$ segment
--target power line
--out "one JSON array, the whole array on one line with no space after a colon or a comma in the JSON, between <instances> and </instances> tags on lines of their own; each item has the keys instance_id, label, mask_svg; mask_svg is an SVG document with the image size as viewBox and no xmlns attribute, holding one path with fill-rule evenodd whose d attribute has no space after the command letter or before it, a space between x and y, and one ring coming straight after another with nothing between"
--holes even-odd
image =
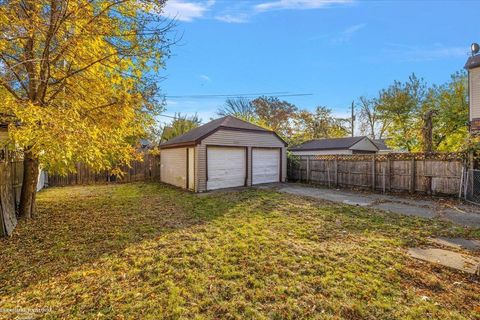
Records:
<instances>
[{"instance_id":1,"label":"power line","mask_svg":"<svg viewBox=\"0 0 480 320\"><path fill-rule=\"evenodd\" d=\"M174 119L178 119L178 117L168 115L160 114L157 116L161 116L170 118Z\"/></svg>"},{"instance_id":2,"label":"power line","mask_svg":"<svg viewBox=\"0 0 480 320\"><path fill-rule=\"evenodd\" d=\"M158 116L170 118L175 120L182 119L182 118L177 117L169 115L161 114L158 115ZM202 121L198 123L202 124L206 124ZM168 123L165 121L160 121L162 122L166 124Z\"/></svg>"}]
</instances>

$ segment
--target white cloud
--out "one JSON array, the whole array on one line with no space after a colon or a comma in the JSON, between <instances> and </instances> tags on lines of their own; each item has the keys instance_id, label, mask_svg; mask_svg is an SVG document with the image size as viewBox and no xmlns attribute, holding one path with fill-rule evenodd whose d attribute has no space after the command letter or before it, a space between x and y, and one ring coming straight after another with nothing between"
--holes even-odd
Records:
<instances>
[{"instance_id":1,"label":"white cloud","mask_svg":"<svg viewBox=\"0 0 480 320\"><path fill-rule=\"evenodd\" d=\"M203 80L207 82L210 82L211 80L211 78L209 76L205 75L200 75L199 77Z\"/></svg>"},{"instance_id":2,"label":"white cloud","mask_svg":"<svg viewBox=\"0 0 480 320\"><path fill-rule=\"evenodd\" d=\"M224 15L219 15L215 17L215 19L223 22L230 23L247 23L248 21L247 15L246 14L236 15L226 14Z\"/></svg>"},{"instance_id":3,"label":"white cloud","mask_svg":"<svg viewBox=\"0 0 480 320\"><path fill-rule=\"evenodd\" d=\"M350 27L349 27L342 32L345 34L346 34L350 35L357 32L358 31L362 29L367 25L363 23L361 24L354 25Z\"/></svg>"},{"instance_id":4,"label":"white cloud","mask_svg":"<svg viewBox=\"0 0 480 320\"><path fill-rule=\"evenodd\" d=\"M318 9L327 7L332 5L341 4L348 4L353 3L353 0L279 0L275 1L261 3L255 6L255 10L260 12L272 10L293 9Z\"/></svg>"},{"instance_id":5,"label":"white cloud","mask_svg":"<svg viewBox=\"0 0 480 320\"><path fill-rule=\"evenodd\" d=\"M165 101L166 105L177 105L178 103L177 101L171 100L167 100Z\"/></svg>"},{"instance_id":6,"label":"white cloud","mask_svg":"<svg viewBox=\"0 0 480 320\"><path fill-rule=\"evenodd\" d=\"M398 61L410 61L417 62L437 60L441 59L452 58L467 57L469 52L467 47L459 46L460 47L452 46L448 47L440 44L436 44L432 46L412 46L394 43L387 43L387 48L385 51L395 59Z\"/></svg>"},{"instance_id":7,"label":"white cloud","mask_svg":"<svg viewBox=\"0 0 480 320\"><path fill-rule=\"evenodd\" d=\"M198 1L172 0L168 0L166 4L161 13L162 15L170 18L174 18L180 21L190 22L198 18L202 18L209 9L215 4L215 0L202 1Z\"/></svg>"},{"instance_id":8,"label":"white cloud","mask_svg":"<svg viewBox=\"0 0 480 320\"><path fill-rule=\"evenodd\" d=\"M334 43L341 44L349 42L354 34L355 34L367 26L363 23L361 24L357 24L349 27L344 30L337 36L332 39L333 44Z\"/></svg>"}]
</instances>

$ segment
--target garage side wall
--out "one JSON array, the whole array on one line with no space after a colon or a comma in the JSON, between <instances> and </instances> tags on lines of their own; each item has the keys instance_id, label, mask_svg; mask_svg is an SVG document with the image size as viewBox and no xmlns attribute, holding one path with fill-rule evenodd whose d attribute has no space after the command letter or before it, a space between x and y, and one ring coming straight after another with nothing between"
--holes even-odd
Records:
<instances>
[{"instance_id":1,"label":"garage side wall","mask_svg":"<svg viewBox=\"0 0 480 320\"><path fill-rule=\"evenodd\" d=\"M170 184L183 188L186 188L186 166L187 162L186 155L186 148L173 148L171 149L162 149L160 158L161 160L161 164L160 168L161 172L161 181Z\"/></svg>"},{"instance_id":2,"label":"garage side wall","mask_svg":"<svg viewBox=\"0 0 480 320\"><path fill-rule=\"evenodd\" d=\"M234 130L218 130L218 131L207 137L197 146L196 151L197 162L196 189L197 192L201 192L206 191L207 181L206 145L224 146L239 146L248 148L248 168L247 185L250 186L251 182L252 170L251 165L252 147L282 148L282 167L281 172L282 181L285 181L286 177L287 162L286 153L286 148L283 142L278 137L271 133L250 132Z\"/></svg>"}]
</instances>

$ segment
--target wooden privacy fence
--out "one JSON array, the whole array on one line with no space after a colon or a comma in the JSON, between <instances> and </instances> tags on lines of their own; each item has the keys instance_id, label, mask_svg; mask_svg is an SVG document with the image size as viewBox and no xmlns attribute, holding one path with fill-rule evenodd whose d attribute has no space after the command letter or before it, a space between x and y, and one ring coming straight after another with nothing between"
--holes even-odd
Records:
<instances>
[{"instance_id":1,"label":"wooden privacy fence","mask_svg":"<svg viewBox=\"0 0 480 320\"><path fill-rule=\"evenodd\" d=\"M143 161L134 161L129 168L127 165L120 168L124 172L124 176L117 176L112 174L108 171L96 172L86 165L82 164L77 164L77 168L76 173L69 174L65 176L48 174L48 186L55 186L78 185L97 184L101 184L117 182L154 181L160 181L160 156L158 155L145 154Z\"/></svg>"},{"instance_id":2,"label":"wooden privacy fence","mask_svg":"<svg viewBox=\"0 0 480 320\"><path fill-rule=\"evenodd\" d=\"M407 191L411 193L417 192L429 194L458 195L461 182L462 172L464 165L463 154L457 153L393 153L382 155L342 155L304 156L289 156L288 163L288 180L319 184L336 187L360 188L364 189L379 190L384 192Z\"/></svg>"},{"instance_id":3,"label":"wooden privacy fence","mask_svg":"<svg viewBox=\"0 0 480 320\"><path fill-rule=\"evenodd\" d=\"M0 237L7 235L11 235L17 223L16 210L19 204L23 175L23 162L12 159L8 156L8 154L2 151L0 158Z\"/></svg>"}]
</instances>

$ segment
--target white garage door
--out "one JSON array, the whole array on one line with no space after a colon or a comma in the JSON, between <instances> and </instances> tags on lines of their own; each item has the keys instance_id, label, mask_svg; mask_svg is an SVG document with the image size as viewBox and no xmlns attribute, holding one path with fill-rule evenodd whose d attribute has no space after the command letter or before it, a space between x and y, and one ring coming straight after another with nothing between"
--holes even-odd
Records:
<instances>
[{"instance_id":1,"label":"white garage door","mask_svg":"<svg viewBox=\"0 0 480 320\"><path fill-rule=\"evenodd\" d=\"M270 149L252 148L252 184L256 184L276 182L280 182L280 153L279 149Z\"/></svg>"},{"instance_id":2,"label":"white garage door","mask_svg":"<svg viewBox=\"0 0 480 320\"><path fill-rule=\"evenodd\" d=\"M232 147L207 147L207 168L208 172L207 189L209 190L232 187L243 186L245 185L246 173L246 152L244 148Z\"/></svg>"}]
</instances>

